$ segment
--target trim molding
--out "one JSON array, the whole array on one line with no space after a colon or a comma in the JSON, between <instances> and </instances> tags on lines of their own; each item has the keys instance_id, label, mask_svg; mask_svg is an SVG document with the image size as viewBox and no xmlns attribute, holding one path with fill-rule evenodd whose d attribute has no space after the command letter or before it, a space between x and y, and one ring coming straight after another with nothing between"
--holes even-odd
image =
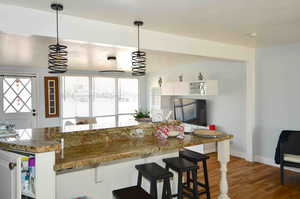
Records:
<instances>
[{"instance_id":1,"label":"trim molding","mask_svg":"<svg viewBox=\"0 0 300 199\"><path fill-rule=\"evenodd\" d=\"M270 158L267 158L262 156L256 155L254 159L255 161L256 162L257 162L268 165L270 166L279 168L280 165L275 164L274 160ZM291 167L285 167L287 166L283 167L287 170L293 171L299 173L300 173L300 169L295 168Z\"/></svg>"},{"instance_id":2,"label":"trim molding","mask_svg":"<svg viewBox=\"0 0 300 199\"><path fill-rule=\"evenodd\" d=\"M280 168L279 167L280 165L275 164L274 160L272 158L262 157L264 156L255 155L254 158L254 162L256 162L260 163L274 167ZM245 159L246 158L246 154L242 152L235 151L231 151L230 153L232 157L233 156ZM285 165L285 169L288 170L295 172L300 173L300 169L295 168L291 167L286 167Z\"/></svg>"},{"instance_id":3,"label":"trim molding","mask_svg":"<svg viewBox=\"0 0 300 199\"><path fill-rule=\"evenodd\" d=\"M236 151L230 151L230 154L233 156L245 159L245 153Z\"/></svg>"}]
</instances>

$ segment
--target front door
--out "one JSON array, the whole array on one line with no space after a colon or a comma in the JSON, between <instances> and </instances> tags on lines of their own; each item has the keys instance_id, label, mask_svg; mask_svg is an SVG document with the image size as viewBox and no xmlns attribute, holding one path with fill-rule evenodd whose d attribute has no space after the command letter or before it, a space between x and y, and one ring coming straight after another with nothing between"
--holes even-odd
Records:
<instances>
[{"instance_id":1,"label":"front door","mask_svg":"<svg viewBox=\"0 0 300 199\"><path fill-rule=\"evenodd\" d=\"M30 128L35 128L36 126L36 77L18 76L7 75L2 77L0 83L1 98L0 103L1 107L0 114L1 117L0 120L5 120L13 122L16 126L17 129Z\"/></svg>"}]
</instances>

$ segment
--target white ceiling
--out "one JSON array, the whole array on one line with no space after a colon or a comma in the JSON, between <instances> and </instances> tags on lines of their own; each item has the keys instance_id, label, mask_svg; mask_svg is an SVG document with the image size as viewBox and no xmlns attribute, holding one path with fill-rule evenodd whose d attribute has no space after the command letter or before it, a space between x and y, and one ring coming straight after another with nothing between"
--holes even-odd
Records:
<instances>
[{"instance_id":1,"label":"white ceiling","mask_svg":"<svg viewBox=\"0 0 300 199\"><path fill-rule=\"evenodd\" d=\"M181 35L235 44L254 47L293 43L300 42L300 0L87 0L83 1L65 0L59 0L64 4L65 8L64 13L66 14L109 22L117 24L132 25L132 21L136 19L143 19L145 23L145 29L153 30ZM49 5L52 0L0 0L0 3L5 3L20 6L50 11ZM256 38L250 38L248 34L254 32L258 33Z\"/></svg>"},{"instance_id":2,"label":"white ceiling","mask_svg":"<svg viewBox=\"0 0 300 199\"><path fill-rule=\"evenodd\" d=\"M71 41L62 41L61 43L68 46L68 65L70 69L91 70L95 71L109 69L121 69L127 71L131 71L131 53L133 49L111 47L109 46L103 46L81 42ZM0 34L0 66L10 66L33 67L38 67L47 68L48 64L48 44L55 44L55 39L46 37L34 36L23 36L1 33ZM117 56L117 65L111 62L107 61L107 56Z\"/></svg>"}]
</instances>

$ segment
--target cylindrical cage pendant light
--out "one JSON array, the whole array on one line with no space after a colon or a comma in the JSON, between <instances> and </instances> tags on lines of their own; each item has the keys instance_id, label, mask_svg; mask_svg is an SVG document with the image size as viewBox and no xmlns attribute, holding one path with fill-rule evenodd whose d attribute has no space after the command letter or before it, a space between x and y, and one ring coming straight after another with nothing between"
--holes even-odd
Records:
<instances>
[{"instance_id":1,"label":"cylindrical cage pendant light","mask_svg":"<svg viewBox=\"0 0 300 199\"><path fill-rule=\"evenodd\" d=\"M143 24L143 21L134 21L134 25L138 27L138 50L133 52L132 53L132 75L135 76L144 76L146 73L146 53L140 50L140 26L144 25Z\"/></svg>"},{"instance_id":2,"label":"cylindrical cage pendant light","mask_svg":"<svg viewBox=\"0 0 300 199\"><path fill-rule=\"evenodd\" d=\"M68 52L66 51L67 47L67 46L59 44L59 34L58 15L58 11L62 11L63 9L63 5L59 4L51 4L51 8L56 11L56 37L56 44L49 45L48 64L49 73L64 73L67 71L67 67L68 57L67 59Z\"/></svg>"}]
</instances>

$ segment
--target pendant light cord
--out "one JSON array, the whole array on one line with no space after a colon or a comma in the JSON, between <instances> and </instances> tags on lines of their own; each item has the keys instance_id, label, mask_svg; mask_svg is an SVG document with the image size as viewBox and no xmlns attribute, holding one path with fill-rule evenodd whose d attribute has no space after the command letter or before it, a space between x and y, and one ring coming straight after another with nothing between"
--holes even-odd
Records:
<instances>
[{"instance_id":1,"label":"pendant light cord","mask_svg":"<svg viewBox=\"0 0 300 199\"><path fill-rule=\"evenodd\" d=\"M140 51L140 25L138 25L138 51Z\"/></svg>"},{"instance_id":2,"label":"pendant light cord","mask_svg":"<svg viewBox=\"0 0 300 199\"><path fill-rule=\"evenodd\" d=\"M59 32L58 28L59 30L58 19L58 9L56 9L56 29L57 33L56 31L57 35L56 39L57 37L57 44L59 44Z\"/></svg>"}]
</instances>

